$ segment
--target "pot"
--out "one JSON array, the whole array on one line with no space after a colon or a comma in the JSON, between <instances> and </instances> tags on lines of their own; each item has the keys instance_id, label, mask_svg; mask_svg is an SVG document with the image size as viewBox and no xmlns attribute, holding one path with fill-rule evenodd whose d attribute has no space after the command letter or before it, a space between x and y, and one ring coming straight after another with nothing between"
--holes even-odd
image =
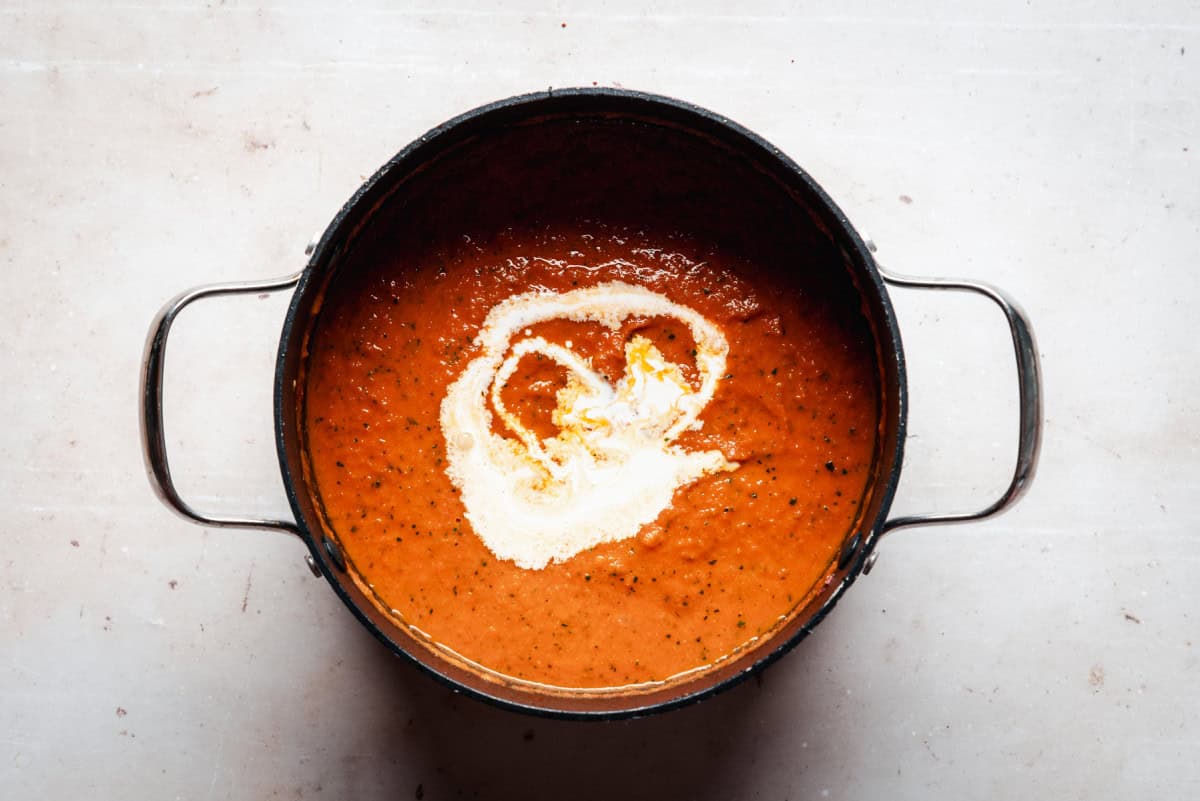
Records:
<instances>
[{"instance_id":1,"label":"pot","mask_svg":"<svg viewBox=\"0 0 1200 801\"><path fill-rule=\"evenodd\" d=\"M142 378L142 433L148 476L161 499L179 515L203 525L278 530L298 536L308 548L307 562L314 575L323 576L357 619L389 648L455 689L510 709L558 717L603 718L626 717L667 710L711 695L757 672L792 648L824 618L860 574L871 571L883 535L906 526L982 520L1011 506L1026 489L1034 473L1040 441L1041 411L1039 368L1032 330L1026 316L1006 293L978 282L911 278L884 272L874 260L873 246L862 238L826 193L795 163L757 135L712 112L668 98L615 89L553 90L502 100L457 117L411 143L363 184L309 249L306 269L280 279L204 286L184 292L167 303L153 321L145 351ZM349 575L338 541L325 524L307 476L300 397L307 341L323 297L356 237L386 210L404 202L404 187L414 176L442 170L448 154L488 163L487 142L508 136L506 147L550 122L582 125L614 119L683 137L725 159L735 159L784 189L788 198L811 222L813 233L833 248L861 297L861 306L874 334L881 391L881 409L869 495L854 529L846 535L833 577L766 642L695 676L621 692L563 691L523 682L499 682L464 663L439 654L378 609ZM971 513L888 517L903 458L907 403L904 352L887 285L978 293L997 304L1007 320L1016 354L1020 421L1016 465L1007 491L985 508ZM281 471L295 521L216 517L197 511L180 496L172 482L162 424L162 392L166 344L173 320L193 301L227 294L293 291L281 334L275 376L275 435Z\"/></svg>"}]
</instances>

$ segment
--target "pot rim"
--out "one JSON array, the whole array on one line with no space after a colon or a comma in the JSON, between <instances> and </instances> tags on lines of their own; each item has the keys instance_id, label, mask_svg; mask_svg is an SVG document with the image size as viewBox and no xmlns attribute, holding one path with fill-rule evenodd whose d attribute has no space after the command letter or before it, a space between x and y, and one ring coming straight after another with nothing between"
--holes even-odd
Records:
<instances>
[{"instance_id":1,"label":"pot rim","mask_svg":"<svg viewBox=\"0 0 1200 801\"><path fill-rule=\"evenodd\" d=\"M858 577L880 536L897 488L903 457L907 419L907 386L904 354L899 328L885 284L868 245L833 200L797 163L756 133L722 115L685 101L640 91L602 87L578 87L521 94L481 105L446 121L409 143L364 181L328 224L313 248L294 291L282 326L274 379L275 439L283 483L299 534L309 548L312 559L340 599L375 637L397 654L448 687L501 708L546 718L611 720L646 716L696 703L736 685L775 662L804 639L823 620ZM625 708L600 710L555 708L556 695L542 694L545 705L512 700L460 682L430 659L402 647L368 617L336 574L341 557L332 541L310 530L298 488L309 486L302 471L292 460L289 449L296 391L289 367L298 356L293 339L297 325L304 326L311 313L306 304L313 280L323 276L322 266L336 257L348 232L361 222L357 218L394 173L418 166L428 150L437 153L439 144L466 124L528 108L533 117L549 103L560 102L563 108L545 109L546 113L561 113L577 102L581 109L609 102L624 112L657 111L693 120L700 128L763 158L774 173L799 182L823 213L822 220L835 226L834 240L851 251L845 255L860 269L855 278L860 294L878 304L872 315L881 380L880 443L873 490L879 500L874 519L861 521L859 533L850 539L837 566L840 578L819 607L795 632L768 648L744 669L668 700L637 704L645 695L623 696L636 703Z\"/></svg>"}]
</instances>

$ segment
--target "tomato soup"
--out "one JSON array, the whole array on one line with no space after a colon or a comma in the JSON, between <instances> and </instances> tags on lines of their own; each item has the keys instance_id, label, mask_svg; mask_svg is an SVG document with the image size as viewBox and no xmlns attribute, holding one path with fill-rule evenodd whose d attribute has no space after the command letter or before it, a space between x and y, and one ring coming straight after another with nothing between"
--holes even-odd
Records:
<instances>
[{"instance_id":1,"label":"tomato soup","mask_svg":"<svg viewBox=\"0 0 1200 801\"><path fill-rule=\"evenodd\" d=\"M765 640L832 578L843 543L856 532L870 491L880 408L879 369L871 330L838 253L752 167L732 161L685 169L692 144L677 132L647 130L633 148L617 120L584 132L551 126L540 145L509 154L500 135L489 159L449 157L435 180L413 179L402 204L361 234L329 285L310 339L302 383L306 462L328 533L338 543L351 575L384 612L437 648L500 680L597 692L659 682L705 670Z\"/></svg>"}]
</instances>

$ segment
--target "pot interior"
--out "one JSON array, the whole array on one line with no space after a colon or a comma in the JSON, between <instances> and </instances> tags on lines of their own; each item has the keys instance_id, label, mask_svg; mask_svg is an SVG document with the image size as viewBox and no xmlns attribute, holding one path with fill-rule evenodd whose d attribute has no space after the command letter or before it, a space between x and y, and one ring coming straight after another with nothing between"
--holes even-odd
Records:
<instances>
[{"instance_id":1,"label":"pot interior","mask_svg":"<svg viewBox=\"0 0 1200 801\"><path fill-rule=\"evenodd\" d=\"M806 174L760 139L718 117L683 104L633 93L598 90L522 97L480 109L429 133L382 168L345 207L326 231L293 300L282 336L277 387L277 417L281 463L297 519L323 572L354 614L391 648L452 685L491 701L529 711L569 716L628 715L669 708L718 690L782 654L811 630L858 574L891 502L899 467L903 424L903 360L891 308L869 255L842 214ZM867 439L868 465L840 502L841 530L805 590L796 593L785 616L703 667L645 681L575 688L488 668L427 635L428 622L398 612L373 581L375 553L359 545L355 521L331 509L342 480L314 465L313 452L329 440L331 423L314 410L330 393L360 391L366 403L377 402L364 383L380 378L337 374L311 389L312 361L339 316L358 314L366 302L382 302L376 317L380 330L389 325L386 296L398 307L449 275L436 264L474 258L480 287L510 281L516 293L540 287L514 243L533 236L539 245L527 254L554 253L588 285L588 270L601 269L635 280L647 263L678 272L680 285L713 268L704 254L755 275L770 274L777 292L798 305L814 302L850 312L824 320L823 330L856 353L858 395L870 394L871 414L847 435ZM438 420L409 417L410 427L380 433L342 419L337 435L346 447L381 447L389 456L359 470L379 472L374 488L397 477L401 493L421 493L443 478L442 454L420 462L412 451L453 447L436 429ZM645 262L599 266L580 248L599 237L611 248L632 242ZM468 331L476 333L483 310L474 308L471 281L459 276L444 319L475 315ZM400 348L388 379L419 394L439 368L406 368ZM436 342L448 360L472 358L469 335L452 355L444 328L418 332L415 321L406 344ZM377 526L401 546L422 535L414 522L378 519ZM470 516L455 508L453 535L471 537ZM846 390L847 414L866 401ZM727 290L743 300L757 296L740 285ZM745 324L759 324L754 309L747 309ZM370 330L363 311L358 331ZM839 381L819 372L817 381Z\"/></svg>"}]
</instances>

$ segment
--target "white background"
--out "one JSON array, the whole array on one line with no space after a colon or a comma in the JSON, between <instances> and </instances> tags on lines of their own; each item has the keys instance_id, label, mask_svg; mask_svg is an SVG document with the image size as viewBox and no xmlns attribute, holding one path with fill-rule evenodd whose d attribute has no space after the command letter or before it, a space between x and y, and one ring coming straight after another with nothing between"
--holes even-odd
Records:
<instances>
[{"instance_id":1,"label":"white background","mask_svg":"<svg viewBox=\"0 0 1200 801\"><path fill-rule=\"evenodd\" d=\"M1200 797L1200 365L1196 300L1200 290L1200 14L1193 3L1082 2L754 3L516 3L488 6L215 2L5 3L0 7L0 704L0 793L6 798L598 798L1183 799ZM1045 442L1040 475L1017 510L984 524L900 531L883 544L879 563L807 642L762 676L704 704L645 720L600 725L530 719L452 695L384 651L305 567L301 543L273 533L202 529L175 518L153 497L143 473L137 429L137 375L145 331L161 302L195 283L278 276L303 266L303 249L365 177L423 131L475 105L528 90L594 84L664 93L708 107L756 130L802 164L880 247L880 261L898 272L988 279L1017 295L1035 322L1046 375ZM911 367L912 435L898 510L947 510L982 505L1005 484L1015 441L1014 370L1002 318L981 299L895 291ZM208 302L185 313L170 351L167 427L181 489L206 510L286 514L271 433L271 369L286 296Z\"/></svg>"}]
</instances>

